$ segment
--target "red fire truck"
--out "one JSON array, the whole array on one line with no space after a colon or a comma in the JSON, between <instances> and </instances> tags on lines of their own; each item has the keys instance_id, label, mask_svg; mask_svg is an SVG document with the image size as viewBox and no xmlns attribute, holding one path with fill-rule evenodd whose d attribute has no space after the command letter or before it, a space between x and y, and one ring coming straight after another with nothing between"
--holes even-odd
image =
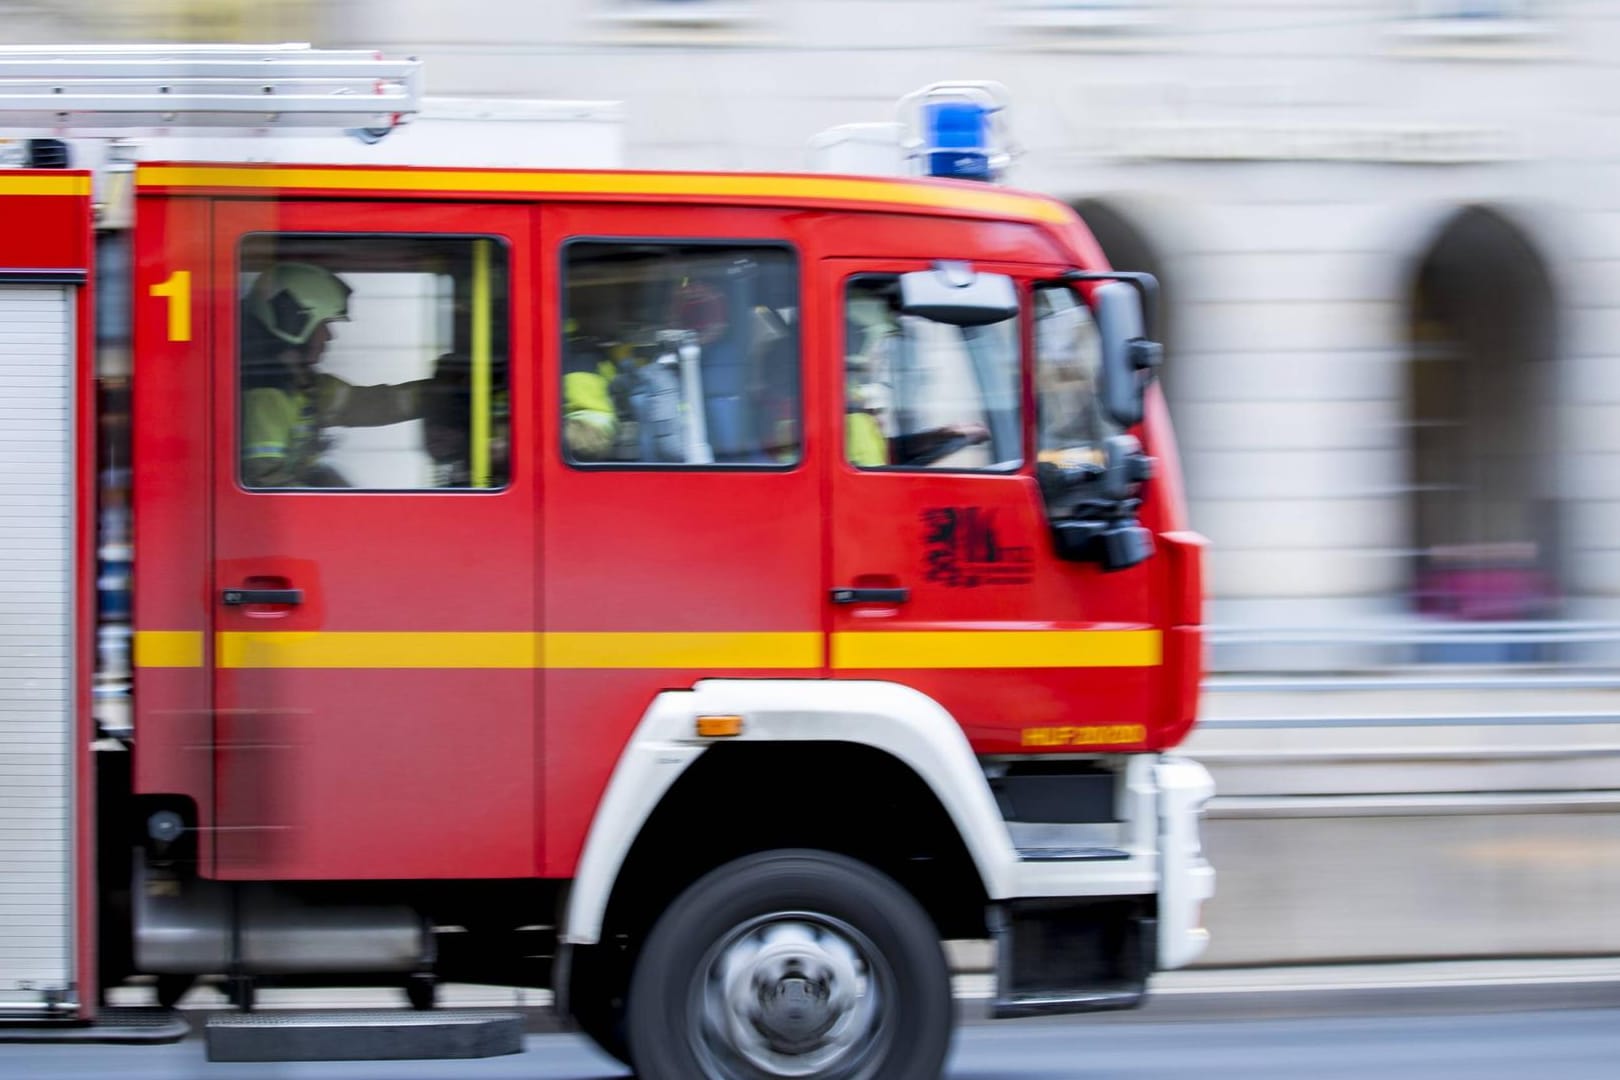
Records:
<instances>
[{"instance_id":1,"label":"red fire truck","mask_svg":"<svg viewBox=\"0 0 1620 1080\"><path fill-rule=\"evenodd\" d=\"M109 988L146 976L169 1005L198 977L219 978L244 1011L261 985L395 985L428 1009L438 980L553 988L560 1012L647 1077L928 1077L940 1072L953 1023L945 940L995 941L994 1014L1009 1017L1136 1005L1151 973L1195 959L1214 877L1199 848L1198 817L1213 789L1203 768L1169 753L1194 725L1201 665L1201 540L1188 530L1170 422L1153 376L1150 278L1113 272L1070 207L994 185L993 111L969 87L920 99L916 161L959 179L390 166L366 157L416 105L416 63L314 49L9 51L0 60L17 168L0 170L0 533L0 658L0 1017L36 1026L97 1023ZM91 697L121 618L96 561L124 495L104 478L132 465L133 721L97 724ZM350 128L348 165L277 161L278 129ZM236 156L149 161L139 133L170 140L192 127ZM97 382L96 354L118 351L127 311L133 372L127 405Z\"/></svg>"}]
</instances>

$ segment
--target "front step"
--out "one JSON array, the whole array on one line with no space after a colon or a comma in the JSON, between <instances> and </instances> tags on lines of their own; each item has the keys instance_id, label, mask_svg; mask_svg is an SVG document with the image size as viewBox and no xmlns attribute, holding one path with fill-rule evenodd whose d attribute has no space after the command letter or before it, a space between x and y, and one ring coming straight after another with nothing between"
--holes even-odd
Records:
<instances>
[{"instance_id":1,"label":"front step","mask_svg":"<svg viewBox=\"0 0 1620 1080\"><path fill-rule=\"evenodd\" d=\"M0 1044L157 1044L179 1042L191 1032L187 1021L173 1010L165 1008L130 1007L126 1008L105 1008L99 1011L94 1021L87 1023L65 1020L46 1023L34 1022L13 1025L9 1022L0 1022Z\"/></svg>"},{"instance_id":2,"label":"front step","mask_svg":"<svg viewBox=\"0 0 1620 1080\"><path fill-rule=\"evenodd\" d=\"M992 928L996 942L996 995L991 1004L992 1016L1002 1018L1075 1013L1134 1007L1142 1002L1151 963L1147 948L1154 939L1154 921L1144 916L1137 902L1126 898L1073 898L1017 899L992 907Z\"/></svg>"},{"instance_id":3,"label":"front step","mask_svg":"<svg viewBox=\"0 0 1620 1080\"><path fill-rule=\"evenodd\" d=\"M447 1011L416 1012L379 1010L362 1012L232 1013L210 1018L205 1028L206 1057L211 1061L245 1062L440 1059L470 1059L521 1053L523 1048L523 1017L515 1012Z\"/></svg>"},{"instance_id":4,"label":"front step","mask_svg":"<svg viewBox=\"0 0 1620 1080\"><path fill-rule=\"evenodd\" d=\"M1115 848L1099 846L1064 846L1062 847L1016 847L1019 860L1029 862L1108 861L1130 860L1131 852Z\"/></svg>"}]
</instances>

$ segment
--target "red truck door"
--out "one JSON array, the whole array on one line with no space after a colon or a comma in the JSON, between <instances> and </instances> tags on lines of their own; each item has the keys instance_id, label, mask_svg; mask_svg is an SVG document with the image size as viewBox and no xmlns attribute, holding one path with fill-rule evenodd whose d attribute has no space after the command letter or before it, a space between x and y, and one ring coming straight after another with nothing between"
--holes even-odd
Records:
<instances>
[{"instance_id":1,"label":"red truck door","mask_svg":"<svg viewBox=\"0 0 1620 1080\"><path fill-rule=\"evenodd\" d=\"M213 377L212 574L216 871L222 877L323 879L508 877L534 874L539 864L537 804L539 506L530 432L530 210L513 206L234 202L215 206L210 288Z\"/></svg>"},{"instance_id":2,"label":"red truck door","mask_svg":"<svg viewBox=\"0 0 1620 1080\"><path fill-rule=\"evenodd\" d=\"M542 435L546 491L545 560L547 874L569 875L620 751L659 691L686 688L704 677L819 678L825 673L822 535L819 522L824 479L805 419L814 405L800 387L805 270L788 215L757 209L579 204L547 208L545 266L557 267L556 309L542 311L541 330L560 354Z\"/></svg>"},{"instance_id":3,"label":"red truck door","mask_svg":"<svg viewBox=\"0 0 1620 1080\"><path fill-rule=\"evenodd\" d=\"M1037 747L1056 749L1140 748L1148 738L1144 712L1152 704L1162 644L1155 620L1153 563L1105 575L1095 566L1056 559L1035 474L1034 404L1030 388L1033 287L1061 271L979 265L976 270L1013 274L1024 306L1020 318L967 330L896 311L898 274L932 268L928 261L827 260L828 280L837 283L836 339L844 361L828 365L838 383L829 396L842 415L827 416L829 430L842 431L843 448L832 463L830 530L831 664L837 677L887 679L915 686L952 711L980 752L1024 752Z\"/></svg>"}]
</instances>

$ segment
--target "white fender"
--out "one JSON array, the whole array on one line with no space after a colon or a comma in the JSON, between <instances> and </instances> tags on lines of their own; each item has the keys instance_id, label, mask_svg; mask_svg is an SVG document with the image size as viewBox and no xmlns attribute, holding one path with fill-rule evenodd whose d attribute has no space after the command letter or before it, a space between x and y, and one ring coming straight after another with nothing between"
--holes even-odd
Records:
<instances>
[{"instance_id":1,"label":"white fender","mask_svg":"<svg viewBox=\"0 0 1620 1080\"><path fill-rule=\"evenodd\" d=\"M569 895L561 940L578 946L598 943L611 891L631 845L670 787L716 739L696 735L698 716L742 716L743 732L726 743L815 741L848 743L884 751L914 771L930 788L955 825L990 898L1135 895L1153 894L1158 885L1156 789L1153 780L1154 755L1138 755L1127 764L1121 810L1128 827L1130 858L1102 863L1021 863L977 758L958 723L940 704L919 691L895 683L834 680L704 680L687 691L665 691L654 700L623 751L592 822Z\"/></svg>"},{"instance_id":2,"label":"white fender","mask_svg":"<svg viewBox=\"0 0 1620 1080\"><path fill-rule=\"evenodd\" d=\"M1011 886L1017 857L984 775L961 728L943 708L921 692L892 683L831 680L704 680L689 691L666 691L655 699L632 736L615 769L589 831L570 894L563 940L575 944L595 944L599 939L608 899L628 849L669 788L715 739L696 736L694 719L701 715L738 715L744 718L742 734L725 742L831 741L857 744L885 751L914 770L928 784L957 827L991 897L1003 896Z\"/></svg>"}]
</instances>

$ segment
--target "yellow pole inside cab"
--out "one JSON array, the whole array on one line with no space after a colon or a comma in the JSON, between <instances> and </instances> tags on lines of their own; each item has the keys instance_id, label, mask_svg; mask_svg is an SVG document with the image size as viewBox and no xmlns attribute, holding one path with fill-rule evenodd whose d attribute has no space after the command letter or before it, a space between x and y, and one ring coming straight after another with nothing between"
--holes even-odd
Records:
<instances>
[{"instance_id":1,"label":"yellow pole inside cab","mask_svg":"<svg viewBox=\"0 0 1620 1080\"><path fill-rule=\"evenodd\" d=\"M490 486L491 463L490 456L492 399L491 394L492 373L491 346L490 242L486 240L474 240L471 291L471 326L470 359L471 364L470 483L473 488L486 488Z\"/></svg>"}]
</instances>

